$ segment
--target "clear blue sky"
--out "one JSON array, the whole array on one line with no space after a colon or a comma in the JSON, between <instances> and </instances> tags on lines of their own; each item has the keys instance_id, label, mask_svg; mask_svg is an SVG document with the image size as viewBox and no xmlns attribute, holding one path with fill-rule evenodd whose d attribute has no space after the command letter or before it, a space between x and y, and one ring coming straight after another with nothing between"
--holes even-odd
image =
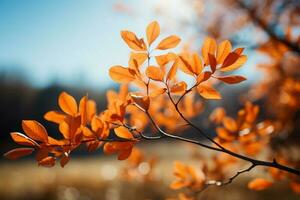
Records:
<instances>
[{"instance_id":1,"label":"clear blue sky","mask_svg":"<svg viewBox=\"0 0 300 200\"><path fill-rule=\"evenodd\" d=\"M99 87L105 85L110 84L107 72L109 66L116 64L126 64L128 52L128 48L123 43L119 36L120 30L131 28L136 31L143 30L148 17L139 18L133 13L121 13L115 10L113 6L120 1L96 0L89 0L85 1L79 0L28 0L24 1L10 0L0 0L0 72L7 71L19 73L22 72L33 85L42 87L47 85L54 81L65 84L81 84L94 87ZM134 0L134 6L142 6L137 2L143 2ZM127 1L129 5L133 2Z\"/></svg>"},{"instance_id":2,"label":"clear blue sky","mask_svg":"<svg viewBox=\"0 0 300 200\"><path fill-rule=\"evenodd\" d=\"M0 0L0 72L20 73L33 85L39 87L44 87L54 82L75 86L85 86L95 88L106 86L112 83L108 75L108 70L110 66L118 64L127 65L129 50L120 37L120 30L129 29L143 36L145 27L151 20L157 20L161 22L163 32L169 34L177 34L183 38L183 30L172 30L172 24L168 24L165 16L155 14L153 7L158 4L167 8L165 10L168 18L171 10L176 17L192 17L189 10L185 10L182 0L125 0L123 1L109 0ZM117 11L115 7L126 10L124 12Z\"/></svg>"}]
</instances>

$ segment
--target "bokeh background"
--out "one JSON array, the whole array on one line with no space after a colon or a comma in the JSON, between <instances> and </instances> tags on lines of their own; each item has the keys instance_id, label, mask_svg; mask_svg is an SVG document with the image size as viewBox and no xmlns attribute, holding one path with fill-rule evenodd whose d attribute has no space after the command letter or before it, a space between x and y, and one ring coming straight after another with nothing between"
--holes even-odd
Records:
<instances>
[{"instance_id":1,"label":"bokeh background","mask_svg":"<svg viewBox=\"0 0 300 200\"><path fill-rule=\"evenodd\" d=\"M0 126L0 154L4 153L15 146L9 136L10 131L21 131L21 119L35 119L41 122L55 135L57 131L53 125L43 119L43 114L57 107L57 97L61 91L66 91L78 98L88 93L89 98L96 100L99 110L106 108L105 90L119 87L109 78L108 71L109 67L118 64L127 65L129 50L120 37L120 30L128 29L142 36L146 26L151 21L156 20L161 24L162 36L173 34L180 36L184 42L177 50L187 47L199 51L204 37L209 35L219 40L228 39L236 46L245 46L249 62L237 73L248 77L248 81L233 87L220 87L225 100L212 104L223 106L233 114L241 107L240 99L248 95L253 85L267 77L257 68L258 63L267 62L271 59L257 51L258 47L277 37L283 40L289 27L293 27L292 34L299 37L299 14L300 6L297 0L236 1L232 0L219 1L189 0L102 0L90 0L86 1L74 0L48 0L44 1L32 0L23 1L11 0L0 0L0 111L1 115ZM0 199L34 199L83 200L104 199L108 200L137 199L165 199L176 195L168 187L172 178L171 168L174 160L182 160L188 162L189 148L177 148L179 144L168 141L154 143L143 143L140 147L146 155L155 157L158 161L151 181L144 181L138 178L130 181L121 178L126 161L118 162L112 157L103 156L101 151L91 154L86 154L83 147L76 151L72 161L63 169L58 166L50 169L39 167L31 158L14 161L0 160ZM231 186L210 189L201 195L201 199L298 199L283 182L264 192L254 192L246 189L246 182L255 172L248 176L241 178ZM148 173L150 165L140 166L140 173L144 174ZM296 42L291 50L299 56L299 47ZM295 109L296 117L292 119L294 123L299 121L299 111ZM267 101L260 99L256 102L263 106ZM269 23L261 24L259 18ZM267 112L262 112L262 117L268 116ZM291 131L298 132L298 126ZM296 68L300 65L297 61Z\"/></svg>"}]
</instances>

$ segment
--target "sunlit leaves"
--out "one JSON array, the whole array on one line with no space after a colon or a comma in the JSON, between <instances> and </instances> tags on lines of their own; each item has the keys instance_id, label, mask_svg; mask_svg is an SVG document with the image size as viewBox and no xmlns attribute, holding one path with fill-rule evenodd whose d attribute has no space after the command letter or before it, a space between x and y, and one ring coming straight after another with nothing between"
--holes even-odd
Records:
<instances>
[{"instance_id":1,"label":"sunlit leaves","mask_svg":"<svg viewBox=\"0 0 300 200\"><path fill-rule=\"evenodd\" d=\"M52 122L60 124L58 123L60 123L64 120L65 116L65 115L59 112L55 111L50 111L48 112L44 115L44 117L45 119Z\"/></svg>"},{"instance_id":2,"label":"sunlit leaves","mask_svg":"<svg viewBox=\"0 0 300 200\"><path fill-rule=\"evenodd\" d=\"M22 123L22 127L27 136L28 136L33 139L39 141L43 142L47 142L48 140L48 134L45 128L38 122L34 120L23 120Z\"/></svg>"},{"instance_id":3,"label":"sunlit leaves","mask_svg":"<svg viewBox=\"0 0 300 200\"><path fill-rule=\"evenodd\" d=\"M5 157L12 160L20 158L31 154L34 150L34 148L18 148L14 149L4 154L4 158Z\"/></svg>"},{"instance_id":4,"label":"sunlit leaves","mask_svg":"<svg viewBox=\"0 0 300 200\"><path fill-rule=\"evenodd\" d=\"M197 86L198 93L204 98L207 99L221 99L221 96L219 92L211 86L209 85L199 84L201 85Z\"/></svg>"},{"instance_id":5,"label":"sunlit leaves","mask_svg":"<svg viewBox=\"0 0 300 200\"><path fill-rule=\"evenodd\" d=\"M234 76L229 76L217 77L217 79L224 82L228 84L235 84L245 81L246 79L245 77L236 75L232 75Z\"/></svg>"},{"instance_id":6,"label":"sunlit leaves","mask_svg":"<svg viewBox=\"0 0 300 200\"><path fill-rule=\"evenodd\" d=\"M217 58L216 56L217 62L218 64L223 63L228 54L230 53L232 48L231 43L227 40L226 40L222 42L218 45L217 54Z\"/></svg>"},{"instance_id":7,"label":"sunlit leaves","mask_svg":"<svg viewBox=\"0 0 300 200\"><path fill-rule=\"evenodd\" d=\"M163 81L164 77L164 72L158 67L152 66L148 66L146 70L146 73L147 77L153 80L159 81Z\"/></svg>"},{"instance_id":8,"label":"sunlit leaves","mask_svg":"<svg viewBox=\"0 0 300 200\"><path fill-rule=\"evenodd\" d=\"M150 46L155 39L159 36L160 32L160 28L159 24L155 21L153 22L151 22L147 27L146 31L147 39L149 46Z\"/></svg>"},{"instance_id":9,"label":"sunlit leaves","mask_svg":"<svg viewBox=\"0 0 300 200\"><path fill-rule=\"evenodd\" d=\"M177 46L181 40L178 36L174 35L170 35L172 36L169 36L161 41L156 48L156 49L163 50L169 49L173 48Z\"/></svg>"},{"instance_id":10,"label":"sunlit leaves","mask_svg":"<svg viewBox=\"0 0 300 200\"><path fill-rule=\"evenodd\" d=\"M214 55L215 55L215 54L217 47L216 41L213 38L207 37L204 41L202 48L202 54L204 61L205 65L209 64L209 54Z\"/></svg>"},{"instance_id":11,"label":"sunlit leaves","mask_svg":"<svg viewBox=\"0 0 300 200\"><path fill-rule=\"evenodd\" d=\"M56 161L54 157L50 156L49 156L47 157L46 157L39 161L38 164L45 167L53 167L55 165L55 161Z\"/></svg>"},{"instance_id":12,"label":"sunlit leaves","mask_svg":"<svg viewBox=\"0 0 300 200\"><path fill-rule=\"evenodd\" d=\"M146 50L146 48L143 40L142 39L138 39L136 35L132 32L128 31L121 31L121 36L122 38L130 48L137 51L141 51Z\"/></svg>"},{"instance_id":13,"label":"sunlit leaves","mask_svg":"<svg viewBox=\"0 0 300 200\"><path fill-rule=\"evenodd\" d=\"M33 140L25 135L21 133L16 132L12 132L11 135L12 139L17 143L21 145L30 146L37 146L38 144Z\"/></svg>"},{"instance_id":14,"label":"sunlit leaves","mask_svg":"<svg viewBox=\"0 0 300 200\"><path fill-rule=\"evenodd\" d=\"M272 182L262 178L257 178L253 180L248 183L248 188L252 190L260 191L266 189L272 185L273 184Z\"/></svg>"},{"instance_id":15,"label":"sunlit leaves","mask_svg":"<svg viewBox=\"0 0 300 200\"><path fill-rule=\"evenodd\" d=\"M134 74L135 75L134 71L128 68L127 68L120 66L114 66L110 68L109 73L110 77L115 81L119 83L128 83L136 79L135 78Z\"/></svg>"},{"instance_id":16,"label":"sunlit leaves","mask_svg":"<svg viewBox=\"0 0 300 200\"><path fill-rule=\"evenodd\" d=\"M135 105L141 109L146 111L147 110L149 109L150 103L150 98L147 96L143 96L139 95L131 94L131 98L132 98Z\"/></svg>"},{"instance_id":17,"label":"sunlit leaves","mask_svg":"<svg viewBox=\"0 0 300 200\"><path fill-rule=\"evenodd\" d=\"M58 102L59 105L62 110L66 113L70 115L71 115L75 116L77 113L77 105L76 101L72 96L65 92L62 92L59 97Z\"/></svg>"},{"instance_id":18,"label":"sunlit leaves","mask_svg":"<svg viewBox=\"0 0 300 200\"><path fill-rule=\"evenodd\" d=\"M183 81L177 83L172 86L170 91L173 93L178 93L180 94L184 92L185 90L186 92L187 84Z\"/></svg>"}]
</instances>

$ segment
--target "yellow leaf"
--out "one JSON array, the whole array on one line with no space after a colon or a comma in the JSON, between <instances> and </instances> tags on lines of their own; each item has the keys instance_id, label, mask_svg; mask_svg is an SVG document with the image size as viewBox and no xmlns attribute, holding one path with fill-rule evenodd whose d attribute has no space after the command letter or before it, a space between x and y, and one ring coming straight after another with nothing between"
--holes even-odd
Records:
<instances>
[{"instance_id":1,"label":"yellow leaf","mask_svg":"<svg viewBox=\"0 0 300 200\"><path fill-rule=\"evenodd\" d=\"M232 47L230 41L226 40L222 42L218 45L217 54L217 63L219 64L223 63L228 54L231 52Z\"/></svg>"},{"instance_id":2,"label":"yellow leaf","mask_svg":"<svg viewBox=\"0 0 300 200\"><path fill-rule=\"evenodd\" d=\"M45 142L45 143L48 142L48 134L46 130L43 125L42 125L38 122L34 120L23 120L22 123L22 127L27 136L28 136L33 139L38 141Z\"/></svg>"},{"instance_id":3,"label":"yellow leaf","mask_svg":"<svg viewBox=\"0 0 300 200\"><path fill-rule=\"evenodd\" d=\"M178 36L172 35L164 39L160 42L156 48L157 49L164 50L176 47L179 43L181 40Z\"/></svg>"},{"instance_id":4,"label":"yellow leaf","mask_svg":"<svg viewBox=\"0 0 300 200\"><path fill-rule=\"evenodd\" d=\"M158 67L152 66L148 66L145 73L146 73L147 77L153 80L159 81L163 81L164 77L164 72Z\"/></svg>"},{"instance_id":5,"label":"yellow leaf","mask_svg":"<svg viewBox=\"0 0 300 200\"><path fill-rule=\"evenodd\" d=\"M220 93L211 86L207 85L205 85L201 84L197 86L198 93L204 98L207 99L221 99L221 97Z\"/></svg>"},{"instance_id":6,"label":"yellow leaf","mask_svg":"<svg viewBox=\"0 0 300 200\"><path fill-rule=\"evenodd\" d=\"M146 31L147 39L149 46L150 46L155 39L159 36L160 32L160 28L159 24L155 21L154 21L150 23L147 27Z\"/></svg>"},{"instance_id":7,"label":"yellow leaf","mask_svg":"<svg viewBox=\"0 0 300 200\"><path fill-rule=\"evenodd\" d=\"M119 83L128 83L134 80L135 78L135 74L133 70L131 69L120 66L114 66L109 69L109 74L111 78L115 81Z\"/></svg>"},{"instance_id":8,"label":"yellow leaf","mask_svg":"<svg viewBox=\"0 0 300 200\"><path fill-rule=\"evenodd\" d=\"M59 95L58 102L58 103L61 109L66 113L70 115L75 116L77 113L77 105L76 101L72 96L65 92L63 92Z\"/></svg>"},{"instance_id":9,"label":"yellow leaf","mask_svg":"<svg viewBox=\"0 0 300 200\"><path fill-rule=\"evenodd\" d=\"M212 38L208 37L204 40L204 43L202 47L202 55L204 60L204 64L207 65L209 64L209 59L208 55L211 54L211 55L215 55L215 54L217 47L216 41Z\"/></svg>"}]
</instances>

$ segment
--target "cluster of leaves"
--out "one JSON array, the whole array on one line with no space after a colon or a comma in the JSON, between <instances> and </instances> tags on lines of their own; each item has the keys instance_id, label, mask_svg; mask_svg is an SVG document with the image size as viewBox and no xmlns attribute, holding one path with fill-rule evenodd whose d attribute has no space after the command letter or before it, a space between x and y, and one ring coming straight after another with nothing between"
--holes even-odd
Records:
<instances>
[{"instance_id":1,"label":"cluster of leaves","mask_svg":"<svg viewBox=\"0 0 300 200\"><path fill-rule=\"evenodd\" d=\"M215 83L237 84L245 80L244 76L230 75L226 73L237 69L245 63L247 58L243 53L243 48L232 49L231 43L227 40L218 44L213 38L206 38L200 52L187 52L177 53L165 51L177 47L181 39L173 34L157 42L160 32L159 24L154 21L146 27L146 43L143 38L139 38L131 31L121 31L121 37L131 50L128 67L118 65L110 68L109 75L115 81L122 84L119 92L111 90L107 91L107 109L97 113L95 102L86 96L82 97L79 103L70 95L65 92L61 93L58 99L58 105L62 111L51 111L45 114L45 119L58 125L62 139L55 139L49 136L45 128L35 120L25 120L21 123L25 134L15 132L11 133L12 138L16 143L28 147L13 149L4 155L10 159L16 159L30 154L36 149L36 159L39 165L52 167L58 158L62 167L68 163L72 151L82 144L86 144L88 151L94 151L100 148L107 154L117 154L118 160L125 160L132 154L130 167L123 169L128 178L135 173L136 168L143 162L143 155L133 148L138 141L159 139L165 137L187 141L215 150L224 152L231 155L217 156L213 157L214 167L206 167L198 171L191 166L180 163L176 163L174 171L177 179L170 187L174 189L187 188L192 191L198 191L210 184L223 185L220 181L207 181L211 178L209 174L214 174L214 179L219 180L228 177L222 169L238 161L231 156L238 152L245 153L250 156L254 156L260 153L264 146L269 140L269 136L274 130L274 126L271 121L256 122L259 108L249 102L239 111L236 119L227 116L225 110L221 108L216 109L209 118L218 126L216 130L218 136L213 140L204 134L205 138L212 142L214 146L210 146L173 135L178 131L190 127L196 127L189 120L199 115L203 109L203 100L221 99L221 95L214 87ZM259 190L271 185L267 182L259 179L249 183L249 188ZM191 83L179 78L182 73L192 79ZM184 194L180 194L179 199L191 199ZM143 133L150 128L154 131L151 135ZM148 161L150 168L155 165L155 161ZM143 178L150 179L152 175L146 174ZM134 88L135 92L129 92L130 85Z\"/></svg>"}]
</instances>

